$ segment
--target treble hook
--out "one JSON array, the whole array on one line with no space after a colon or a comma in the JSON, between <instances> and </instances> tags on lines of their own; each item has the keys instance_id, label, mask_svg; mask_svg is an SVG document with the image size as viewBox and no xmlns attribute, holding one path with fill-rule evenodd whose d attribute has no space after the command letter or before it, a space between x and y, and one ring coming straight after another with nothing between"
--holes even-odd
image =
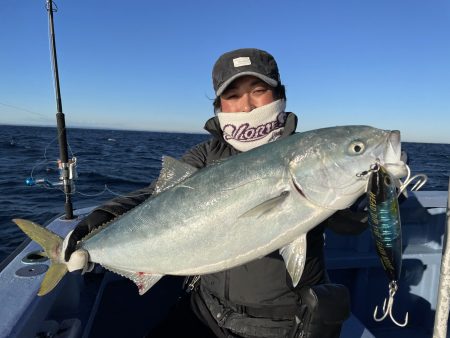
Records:
<instances>
[{"instance_id":1,"label":"treble hook","mask_svg":"<svg viewBox=\"0 0 450 338\"><path fill-rule=\"evenodd\" d=\"M411 189L411 191L417 191L426 183L428 178L426 174L420 173L416 175L411 177L411 173L410 169L408 165L405 165L407 170L407 175L404 181L405 182L401 182L399 178L398 180L400 184L398 194L399 197L411 183L415 180L417 181ZM407 195L405 192L405 196L407 197Z\"/></svg>"},{"instance_id":2,"label":"treble hook","mask_svg":"<svg viewBox=\"0 0 450 338\"><path fill-rule=\"evenodd\" d=\"M393 316L392 311L392 309L394 301L394 296L396 292L398 287L396 281L392 281L389 285L389 298L387 304L386 303L386 298L384 299L383 306L383 314L381 318L377 318L377 317L378 306L376 306L374 312L373 317L375 321L379 322L383 320L389 315L391 319L397 326L404 327L407 325L408 321L408 313L406 313L405 320L403 324L396 321Z\"/></svg>"}]
</instances>

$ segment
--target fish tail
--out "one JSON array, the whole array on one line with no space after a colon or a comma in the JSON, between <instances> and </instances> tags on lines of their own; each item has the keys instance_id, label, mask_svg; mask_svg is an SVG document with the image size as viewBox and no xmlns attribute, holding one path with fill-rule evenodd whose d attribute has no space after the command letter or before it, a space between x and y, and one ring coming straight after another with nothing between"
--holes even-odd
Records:
<instances>
[{"instance_id":1,"label":"fish tail","mask_svg":"<svg viewBox=\"0 0 450 338\"><path fill-rule=\"evenodd\" d=\"M13 222L27 235L33 240L43 247L46 255L50 258L51 264L45 275L38 292L38 296L43 296L53 290L66 273L68 271L66 263L61 258L60 252L63 244L63 238L43 227L33 222L22 219L13 219Z\"/></svg>"}]
</instances>

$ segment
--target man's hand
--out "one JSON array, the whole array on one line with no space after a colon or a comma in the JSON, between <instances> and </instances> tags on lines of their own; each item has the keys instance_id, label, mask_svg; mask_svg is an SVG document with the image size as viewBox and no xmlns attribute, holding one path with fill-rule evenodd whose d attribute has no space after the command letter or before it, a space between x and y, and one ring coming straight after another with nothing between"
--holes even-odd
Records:
<instances>
[{"instance_id":1,"label":"man's hand","mask_svg":"<svg viewBox=\"0 0 450 338\"><path fill-rule=\"evenodd\" d=\"M87 251L82 249L74 250L76 251L71 252L67 261L66 259L66 265L69 272L77 270L83 270L83 273L92 270L94 264L89 262L89 255ZM63 246L62 251L67 255L67 250L68 242L72 238L73 229L66 237L63 242Z\"/></svg>"},{"instance_id":2,"label":"man's hand","mask_svg":"<svg viewBox=\"0 0 450 338\"><path fill-rule=\"evenodd\" d=\"M79 223L75 228L66 238L63 245L64 255L65 261L68 262L72 254L77 248L77 243L87 235L94 229L99 227L109 221L115 216L110 213L102 210L95 210Z\"/></svg>"}]
</instances>

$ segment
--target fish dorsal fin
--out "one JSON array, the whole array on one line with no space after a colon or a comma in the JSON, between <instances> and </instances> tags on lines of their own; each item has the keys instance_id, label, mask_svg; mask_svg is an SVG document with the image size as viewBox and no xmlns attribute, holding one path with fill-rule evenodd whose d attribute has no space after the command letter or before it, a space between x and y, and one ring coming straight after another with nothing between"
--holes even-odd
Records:
<instances>
[{"instance_id":1,"label":"fish dorsal fin","mask_svg":"<svg viewBox=\"0 0 450 338\"><path fill-rule=\"evenodd\" d=\"M158 179L155 188L154 193L157 194L172 187L177 184L181 182L190 176L198 170L198 169L186 163L180 161L176 159L169 156L163 156L162 163L162 168Z\"/></svg>"},{"instance_id":2,"label":"fish dorsal fin","mask_svg":"<svg viewBox=\"0 0 450 338\"><path fill-rule=\"evenodd\" d=\"M131 280L137 285L140 295L142 295L146 292L164 276L160 274L153 274L149 273L133 271L102 265L107 269Z\"/></svg>"},{"instance_id":3,"label":"fish dorsal fin","mask_svg":"<svg viewBox=\"0 0 450 338\"><path fill-rule=\"evenodd\" d=\"M293 283L294 287L298 284L302 275L305 264L307 244L306 239L306 233L287 245L281 248L279 251L283 258L285 262L286 268L290 275Z\"/></svg>"},{"instance_id":4,"label":"fish dorsal fin","mask_svg":"<svg viewBox=\"0 0 450 338\"><path fill-rule=\"evenodd\" d=\"M258 218L273 211L274 210L283 203L283 202L289 195L289 191L283 191L280 195L265 201L244 213L238 218L249 217L254 217Z\"/></svg>"}]
</instances>

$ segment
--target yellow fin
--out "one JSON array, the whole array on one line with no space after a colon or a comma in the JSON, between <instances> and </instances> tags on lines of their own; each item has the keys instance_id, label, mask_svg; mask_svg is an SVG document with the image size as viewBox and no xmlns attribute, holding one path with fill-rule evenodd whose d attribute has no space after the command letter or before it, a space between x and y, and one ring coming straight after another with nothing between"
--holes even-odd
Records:
<instances>
[{"instance_id":1,"label":"yellow fin","mask_svg":"<svg viewBox=\"0 0 450 338\"><path fill-rule=\"evenodd\" d=\"M49 230L33 222L27 220L21 219L13 219L13 222L26 234L34 241L41 245L47 255L52 261L57 262L59 259L57 251L62 244L63 240L61 237Z\"/></svg>"},{"instance_id":2,"label":"yellow fin","mask_svg":"<svg viewBox=\"0 0 450 338\"><path fill-rule=\"evenodd\" d=\"M66 264L62 263L58 263L56 264L52 264L46 274L41 284L40 288L38 292L38 296L42 296L48 293L56 287L56 286L66 273L68 270Z\"/></svg>"},{"instance_id":3,"label":"yellow fin","mask_svg":"<svg viewBox=\"0 0 450 338\"><path fill-rule=\"evenodd\" d=\"M33 222L22 219L13 219L13 222L17 224L21 230L33 240L43 247L45 254L51 259L51 265L45 276L37 295L42 296L50 292L59 282L68 270L65 262L61 260L60 251L62 248L63 239L59 236L51 231Z\"/></svg>"}]
</instances>

